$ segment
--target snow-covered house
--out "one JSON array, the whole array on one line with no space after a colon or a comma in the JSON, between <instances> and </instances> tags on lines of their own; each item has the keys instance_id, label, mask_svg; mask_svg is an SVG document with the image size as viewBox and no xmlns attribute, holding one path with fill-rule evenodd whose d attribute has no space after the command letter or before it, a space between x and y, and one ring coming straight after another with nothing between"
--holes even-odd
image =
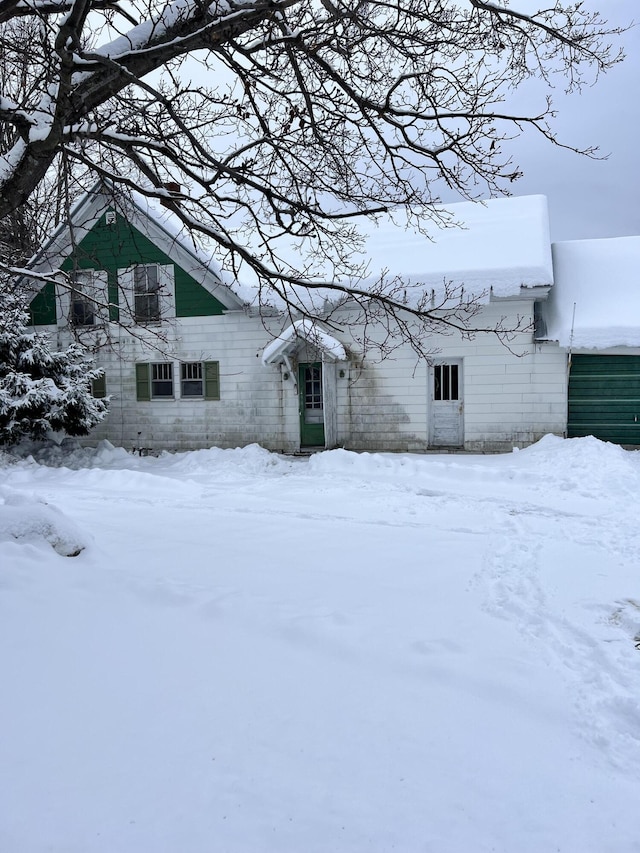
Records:
<instances>
[{"instance_id":1,"label":"snow-covered house","mask_svg":"<svg viewBox=\"0 0 640 853\"><path fill-rule=\"evenodd\" d=\"M420 451L438 447L499 451L525 445L550 432L562 434L566 425L566 352L551 340L536 339L535 322L554 282L546 202L540 195L450 207L459 227L442 231L434 241L388 224L373 230L369 243L371 273L385 269L436 299L445 282L474 296L482 305L474 323L480 328L520 328L506 347L493 333L435 335L427 342L434 355L428 361L403 344L382 361L359 345L357 308L346 304L332 318L332 328L276 314L267 316L248 305L250 298L176 228L169 212L153 210L138 198L114 208L113 198L96 190L81 201L33 265L40 271L62 268L71 274L73 290L48 284L31 301L34 324L47 327L64 344L72 336L95 348L106 379L93 391L111 396L110 414L88 439L106 438L118 445L159 450L234 446L257 442L270 449L293 452L306 447L343 447L359 450Z\"/></svg>"},{"instance_id":2,"label":"snow-covered house","mask_svg":"<svg viewBox=\"0 0 640 853\"><path fill-rule=\"evenodd\" d=\"M246 310L245 302L225 283L218 267L185 235L181 235L168 211L150 209L142 197L119 199L96 188L77 204L67 222L31 264L36 271L61 269L70 274L73 289L48 283L30 303L34 326L48 328L63 346L74 338L96 351L96 363L105 369L104 381L93 393L110 396L109 418L92 433L89 441L105 438L121 446L177 449L238 445L259 441L268 447L281 447L282 432L276 400L281 388L280 377L265 375L259 357L270 336L260 319Z\"/></svg>"},{"instance_id":3,"label":"snow-covered house","mask_svg":"<svg viewBox=\"0 0 640 853\"><path fill-rule=\"evenodd\" d=\"M555 285L544 310L547 339L557 342L568 357L569 372L567 433L569 437L593 435L600 439L626 445L640 445L640 236L564 242L552 244Z\"/></svg>"}]
</instances>

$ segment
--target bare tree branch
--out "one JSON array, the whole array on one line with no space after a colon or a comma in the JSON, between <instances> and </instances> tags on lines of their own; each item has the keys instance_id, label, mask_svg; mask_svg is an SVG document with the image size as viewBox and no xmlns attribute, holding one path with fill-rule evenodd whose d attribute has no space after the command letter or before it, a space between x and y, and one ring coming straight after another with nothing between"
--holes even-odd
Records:
<instances>
[{"instance_id":1,"label":"bare tree branch","mask_svg":"<svg viewBox=\"0 0 640 853\"><path fill-rule=\"evenodd\" d=\"M3 88L0 100L0 222L26 210L66 169L93 182L97 175L165 201L187 227L203 234L233 272L251 269L266 303L273 293L294 311L307 311L294 289L329 290L341 298L377 305L380 314L400 323L408 309L389 280L376 289L335 283L358 280L359 266L351 253L361 245L352 220L400 208L424 234L448 222L439 204L440 187L450 187L467 200L508 191L521 172L504 151L504 142L530 129L556 144L571 148L571 143L557 140L552 127L553 105L549 97L529 114L510 109L512 89L530 77L562 81L569 90L592 80L622 59L611 43L620 32L583 3L553 1L533 13L487 0L200 0L133 0L125 6L105 0L0 0ZM423 332L435 325L474 332L471 306L460 314L425 303L408 311ZM310 249L298 264L291 264L291 243ZM169 180L184 187L178 202L162 188ZM26 43L18 27L28 23L33 33ZM61 214L60 194L43 193L57 202L56 217ZM323 273L328 265L337 273L332 281Z\"/></svg>"}]
</instances>

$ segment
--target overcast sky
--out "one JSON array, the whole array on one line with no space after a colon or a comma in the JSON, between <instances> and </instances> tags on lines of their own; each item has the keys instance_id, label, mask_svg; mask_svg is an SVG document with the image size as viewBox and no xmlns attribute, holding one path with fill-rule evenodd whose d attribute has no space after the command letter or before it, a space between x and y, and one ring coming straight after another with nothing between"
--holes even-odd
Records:
<instances>
[{"instance_id":1,"label":"overcast sky","mask_svg":"<svg viewBox=\"0 0 640 853\"><path fill-rule=\"evenodd\" d=\"M549 198L552 240L561 240L623 236L640 233L640 170L638 154L640 129L640 26L636 26L622 37L627 59L600 78L596 85L571 96L565 96L559 88L553 99L559 114L554 125L563 141L583 147L596 144L603 154L609 154L607 161L591 160L551 146L543 140L527 137L514 145L514 154L526 175L511 188L514 194L542 193ZM586 6L597 9L613 24L640 21L640 0L587 0Z\"/></svg>"},{"instance_id":2,"label":"overcast sky","mask_svg":"<svg viewBox=\"0 0 640 853\"><path fill-rule=\"evenodd\" d=\"M513 195L543 194L548 198L553 241L635 235L640 235L640 170L638 154L640 129L640 0L584 0L586 9L599 10L612 26L628 26L635 20L639 23L617 38L627 55L625 60L600 77L595 84L569 96L564 94L561 76L557 78L553 98L558 115L552 125L560 141L581 148L597 146L603 159L591 159L552 145L537 133L531 132L510 144L514 162L524 173L524 177L508 187ZM519 113L532 115L544 109L547 88L540 85L529 85L516 93ZM514 8L534 11L546 5L540 0L511 0ZM460 201L459 196L447 196L439 185L444 203ZM198 65L193 73L196 79L201 71ZM537 90L539 97L534 100L531 94Z\"/></svg>"}]
</instances>

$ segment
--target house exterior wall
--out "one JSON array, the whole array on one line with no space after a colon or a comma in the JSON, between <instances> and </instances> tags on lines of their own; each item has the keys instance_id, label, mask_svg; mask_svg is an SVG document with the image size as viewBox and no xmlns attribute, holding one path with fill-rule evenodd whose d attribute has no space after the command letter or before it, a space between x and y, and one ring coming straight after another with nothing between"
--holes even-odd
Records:
<instances>
[{"instance_id":1,"label":"house exterior wall","mask_svg":"<svg viewBox=\"0 0 640 853\"><path fill-rule=\"evenodd\" d=\"M136 337L116 327L112 331L112 346L102 349L97 360L105 370L107 394L111 396L109 416L84 441L91 444L103 438L125 448L147 448L153 451L202 449L213 446L234 447L256 442L272 450L292 452L298 449L297 423L291 423L285 411L286 383L279 368L265 369L260 360L262 350L271 338L261 321L242 312L230 312L221 316L197 318L180 318L171 323L165 341L160 341L149 331ZM179 363L197 361L219 363L220 400L180 399ZM174 398L140 401L136 399L136 363L160 363L169 361L174 364Z\"/></svg>"},{"instance_id":2,"label":"house exterior wall","mask_svg":"<svg viewBox=\"0 0 640 853\"><path fill-rule=\"evenodd\" d=\"M297 452L300 447L299 405L296 370L289 371L285 365L262 365L261 357L264 347L281 329L281 321L274 320L272 330L264 319L237 310L219 316L178 318L162 324L162 331L140 327L135 334L110 323L109 342L98 351L97 363L105 369L107 394L111 396L109 416L83 442L91 445L102 438L125 448L179 451L211 447L234 447L256 442L276 452ZM548 432L564 434L567 408L566 352L553 343L534 343L532 332L524 332L506 348L494 335L480 334L472 340L461 340L458 335L433 337L434 360L461 359L464 450L479 452L506 451L532 443ZM425 451L429 449L430 390L429 365L405 345L382 361L358 355L356 346L348 347L350 361L336 363L335 446L358 451ZM179 363L192 361L219 361L220 400L179 399ZM137 401L135 363L173 362L175 398ZM532 314L533 304L530 300L486 305L478 321L485 326ZM297 361L319 360L320 356L303 348ZM69 330L57 329L59 346L70 343Z\"/></svg>"},{"instance_id":3,"label":"house exterior wall","mask_svg":"<svg viewBox=\"0 0 640 853\"><path fill-rule=\"evenodd\" d=\"M520 333L507 347L493 335L480 333L471 340L462 340L459 335L433 336L434 361L461 360L464 449L471 451L503 451L529 444L550 432L562 435L566 427L567 388L566 379L566 353L553 343L534 343L532 331ZM349 364L343 380L338 379L338 445L357 450L423 451L429 449L429 428L431 401L428 364L406 346L395 351L389 358L377 363L355 360ZM533 300L512 300L486 305L477 319L478 324L490 329L502 320L506 327L515 326L519 317L533 318Z\"/></svg>"}]
</instances>

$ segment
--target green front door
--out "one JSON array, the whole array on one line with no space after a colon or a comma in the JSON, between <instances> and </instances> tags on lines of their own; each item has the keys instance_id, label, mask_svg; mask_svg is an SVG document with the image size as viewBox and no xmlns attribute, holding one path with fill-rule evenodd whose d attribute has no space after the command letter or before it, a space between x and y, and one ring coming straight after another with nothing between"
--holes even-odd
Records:
<instances>
[{"instance_id":1,"label":"green front door","mask_svg":"<svg viewBox=\"0 0 640 853\"><path fill-rule=\"evenodd\" d=\"M569 385L568 437L592 435L602 440L625 445L640 445L640 356L630 355L572 355Z\"/></svg>"},{"instance_id":2,"label":"green front door","mask_svg":"<svg viewBox=\"0 0 640 853\"><path fill-rule=\"evenodd\" d=\"M322 378L322 363L299 363L299 398L301 447L316 447L325 445L323 395Z\"/></svg>"}]
</instances>

